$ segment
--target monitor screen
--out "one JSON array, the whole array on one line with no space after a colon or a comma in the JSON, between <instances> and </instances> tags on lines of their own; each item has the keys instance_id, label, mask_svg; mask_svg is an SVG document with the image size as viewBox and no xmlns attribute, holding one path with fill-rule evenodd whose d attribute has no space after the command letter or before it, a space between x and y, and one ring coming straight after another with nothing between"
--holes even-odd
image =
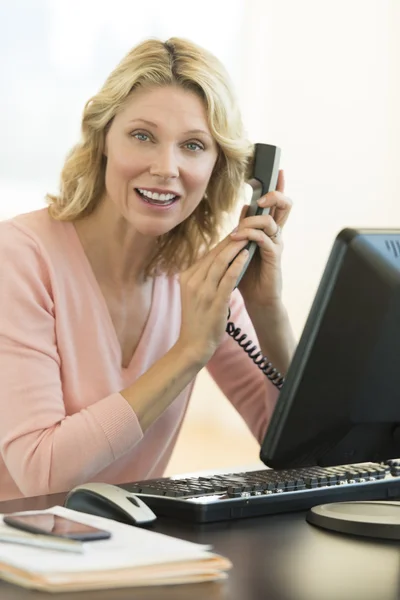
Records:
<instances>
[{"instance_id":1,"label":"monitor screen","mask_svg":"<svg viewBox=\"0 0 400 600\"><path fill-rule=\"evenodd\" d=\"M278 468L318 465L325 466L390 459L400 456L400 230L368 230L347 228L339 233L334 243L313 303L275 408L260 453L261 460L268 466Z\"/></svg>"}]
</instances>

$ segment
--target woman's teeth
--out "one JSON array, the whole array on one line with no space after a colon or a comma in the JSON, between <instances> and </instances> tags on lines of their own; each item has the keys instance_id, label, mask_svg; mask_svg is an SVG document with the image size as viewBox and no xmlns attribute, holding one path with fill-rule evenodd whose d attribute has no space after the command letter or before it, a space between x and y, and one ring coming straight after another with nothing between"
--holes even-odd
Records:
<instances>
[{"instance_id":1,"label":"woman's teeth","mask_svg":"<svg viewBox=\"0 0 400 600\"><path fill-rule=\"evenodd\" d=\"M143 189L137 188L137 192L142 196L144 200L150 203L155 204L165 205L170 204L175 201L179 197L175 195L167 193L168 194L160 194L156 192L152 192Z\"/></svg>"}]
</instances>

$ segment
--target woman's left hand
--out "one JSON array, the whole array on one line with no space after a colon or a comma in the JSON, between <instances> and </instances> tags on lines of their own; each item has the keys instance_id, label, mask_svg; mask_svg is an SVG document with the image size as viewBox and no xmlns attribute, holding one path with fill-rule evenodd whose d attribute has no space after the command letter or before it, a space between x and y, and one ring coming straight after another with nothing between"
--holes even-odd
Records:
<instances>
[{"instance_id":1,"label":"woman's left hand","mask_svg":"<svg viewBox=\"0 0 400 600\"><path fill-rule=\"evenodd\" d=\"M288 218L293 203L284 193L284 173L281 169L279 172L276 191L269 192L258 200L259 206L263 208L270 207L270 214L249 217L245 217L248 206L243 207L239 224L236 231L231 234L232 239L236 241L247 239L258 243L258 249L255 253L239 285L239 289L247 306L262 307L273 306L281 301L282 282L281 267L281 257L283 248L282 235L282 229Z\"/></svg>"}]
</instances>

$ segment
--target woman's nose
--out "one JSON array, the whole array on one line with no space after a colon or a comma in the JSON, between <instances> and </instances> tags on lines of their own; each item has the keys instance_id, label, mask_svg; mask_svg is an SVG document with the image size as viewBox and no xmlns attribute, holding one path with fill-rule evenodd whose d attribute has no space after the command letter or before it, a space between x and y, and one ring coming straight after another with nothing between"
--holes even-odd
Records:
<instances>
[{"instance_id":1,"label":"woman's nose","mask_svg":"<svg viewBox=\"0 0 400 600\"><path fill-rule=\"evenodd\" d=\"M157 149L155 154L150 168L150 172L152 175L161 177L165 179L171 178L175 178L179 176L179 172L178 159L174 149L169 147Z\"/></svg>"}]
</instances>

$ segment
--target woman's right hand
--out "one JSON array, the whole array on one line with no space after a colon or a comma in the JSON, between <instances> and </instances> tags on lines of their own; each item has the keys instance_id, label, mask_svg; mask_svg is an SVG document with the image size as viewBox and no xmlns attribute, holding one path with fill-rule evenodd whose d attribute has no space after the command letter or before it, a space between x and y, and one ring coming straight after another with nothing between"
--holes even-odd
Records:
<instances>
[{"instance_id":1,"label":"woman's right hand","mask_svg":"<svg viewBox=\"0 0 400 600\"><path fill-rule=\"evenodd\" d=\"M182 318L180 334L178 342L184 349L192 355L194 360L202 365L206 364L216 350L222 339L226 328L230 298L248 255L248 251L244 249L247 244L248 240L232 241L232 237L228 236L215 247L180 275L182 310Z\"/></svg>"}]
</instances>

